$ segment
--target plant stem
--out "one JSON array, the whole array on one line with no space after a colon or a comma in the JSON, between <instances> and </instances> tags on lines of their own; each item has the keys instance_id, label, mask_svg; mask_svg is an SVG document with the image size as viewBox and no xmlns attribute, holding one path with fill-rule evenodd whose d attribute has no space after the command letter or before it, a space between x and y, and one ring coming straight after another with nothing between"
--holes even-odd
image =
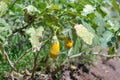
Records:
<instances>
[{"instance_id":1,"label":"plant stem","mask_svg":"<svg viewBox=\"0 0 120 80\"><path fill-rule=\"evenodd\" d=\"M36 62L37 59L34 52L34 63L32 71L32 77L31 75L32 80L34 79L34 74L35 72Z\"/></svg>"},{"instance_id":2,"label":"plant stem","mask_svg":"<svg viewBox=\"0 0 120 80\"><path fill-rule=\"evenodd\" d=\"M82 53L78 53L78 54L73 55L69 57L69 59L81 56Z\"/></svg>"},{"instance_id":3,"label":"plant stem","mask_svg":"<svg viewBox=\"0 0 120 80\"><path fill-rule=\"evenodd\" d=\"M31 51L31 48L29 49L22 54L14 63L14 66L24 57L27 53Z\"/></svg>"},{"instance_id":4,"label":"plant stem","mask_svg":"<svg viewBox=\"0 0 120 80\"><path fill-rule=\"evenodd\" d=\"M9 58L8 53L7 55L6 51L4 51L4 54L10 66L10 67L14 69L14 65L13 64Z\"/></svg>"},{"instance_id":5,"label":"plant stem","mask_svg":"<svg viewBox=\"0 0 120 80\"><path fill-rule=\"evenodd\" d=\"M35 69L37 65L37 61L39 52L38 51L34 53L34 63L32 71L32 77L31 75L32 80L34 80ZM39 50L40 50L42 46L42 41L39 46L40 47Z\"/></svg>"},{"instance_id":6,"label":"plant stem","mask_svg":"<svg viewBox=\"0 0 120 80\"><path fill-rule=\"evenodd\" d=\"M14 80L14 75L13 77L14 70L15 69L11 68L10 75L11 79Z\"/></svg>"},{"instance_id":7,"label":"plant stem","mask_svg":"<svg viewBox=\"0 0 120 80\"><path fill-rule=\"evenodd\" d=\"M35 70L37 64L37 60L39 52L35 53L34 54L34 63L32 73L32 77L31 75L32 80L34 80L34 76Z\"/></svg>"},{"instance_id":8,"label":"plant stem","mask_svg":"<svg viewBox=\"0 0 120 80\"><path fill-rule=\"evenodd\" d=\"M4 54L11 68L10 76L12 80L14 80L13 71L14 73L14 65L9 58L8 53L7 55L6 51L4 51Z\"/></svg>"}]
</instances>

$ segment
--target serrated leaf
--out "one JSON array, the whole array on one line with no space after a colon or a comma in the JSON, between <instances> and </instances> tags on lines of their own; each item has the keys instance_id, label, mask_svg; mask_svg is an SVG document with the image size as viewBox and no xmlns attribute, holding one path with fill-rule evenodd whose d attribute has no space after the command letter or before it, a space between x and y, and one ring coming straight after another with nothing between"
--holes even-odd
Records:
<instances>
[{"instance_id":1,"label":"serrated leaf","mask_svg":"<svg viewBox=\"0 0 120 80\"><path fill-rule=\"evenodd\" d=\"M83 8L83 11L81 11L81 15L86 16L91 13L93 13L96 8L93 6L88 4L84 6L86 7Z\"/></svg>"},{"instance_id":2,"label":"serrated leaf","mask_svg":"<svg viewBox=\"0 0 120 80\"><path fill-rule=\"evenodd\" d=\"M113 37L113 33L109 31L105 31L100 39L100 48L102 49L107 48L107 44L111 39Z\"/></svg>"},{"instance_id":3,"label":"serrated leaf","mask_svg":"<svg viewBox=\"0 0 120 80\"><path fill-rule=\"evenodd\" d=\"M90 31L88 31L86 27L85 27L81 24L79 25L75 25L74 27L78 36L87 44L91 45L93 40L94 36Z\"/></svg>"}]
</instances>

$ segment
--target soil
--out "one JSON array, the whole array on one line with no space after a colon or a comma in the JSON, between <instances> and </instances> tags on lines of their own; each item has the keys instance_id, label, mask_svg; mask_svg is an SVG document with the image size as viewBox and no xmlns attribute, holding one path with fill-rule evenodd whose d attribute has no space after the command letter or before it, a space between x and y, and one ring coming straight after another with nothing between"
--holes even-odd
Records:
<instances>
[{"instance_id":1,"label":"soil","mask_svg":"<svg viewBox=\"0 0 120 80\"><path fill-rule=\"evenodd\" d=\"M118 57L112 58L114 59L107 60L104 58L99 56L97 60L98 63L96 65L92 66L86 66L88 65L78 63L78 62L70 64L65 64L62 69L61 69L56 72L52 71L54 72L49 72L43 73L43 74L39 72L35 74L35 76L34 80L120 80L120 64L119 59ZM16 79L14 80L32 80L30 74L29 76L29 72L28 74L24 74L22 78ZM5 78L7 79L3 79L6 80L10 80L10 78ZM119 54L120 50L120 48L118 51Z\"/></svg>"}]
</instances>

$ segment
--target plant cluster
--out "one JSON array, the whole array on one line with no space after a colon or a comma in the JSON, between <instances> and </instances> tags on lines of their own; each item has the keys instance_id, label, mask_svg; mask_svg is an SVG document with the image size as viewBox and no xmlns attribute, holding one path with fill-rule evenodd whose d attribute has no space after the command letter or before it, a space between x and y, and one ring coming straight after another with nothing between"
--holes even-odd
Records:
<instances>
[{"instance_id":1,"label":"plant cluster","mask_svg":"<svg viewBox=\"0 0 120 80\"><path fill-rule=\"evenodd\" d=\"M48 68L51 68L51 65L56 65L57 67L63 65L67 62L71 61L73 59L77 58L81 63L86 64L92 64L97 61L95 60L97 55L101 55L106 57L111 58L118 56L117 51L119 47L120 33L120 8L119 3L115 0L3 0L1 1L0 2L0 74L7 71L7 72L10 71L10 75L13 79L14 75L14 71L18 72L16 71L24 70L28 68L32 70L32 74L31 77L33 78L35 73L36 67L40 67L44 70ZM105 49L107 49L108 54L103 55L99 53ZM3 76L4 75L0 75L2 78Z\"/></svg>"}]
</instances>

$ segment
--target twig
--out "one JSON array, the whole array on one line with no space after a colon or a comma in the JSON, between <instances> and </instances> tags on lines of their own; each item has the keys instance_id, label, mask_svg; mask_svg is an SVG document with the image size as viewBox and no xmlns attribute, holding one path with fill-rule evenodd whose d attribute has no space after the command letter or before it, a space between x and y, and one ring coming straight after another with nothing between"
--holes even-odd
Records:
<instances>
[{"instance_id":1,"label":"twig","mask_svg":"<svg viewBox=\"0 0 120 80\"><path fill-rule=\"evenodd\" d=\"M8 53L7 55L6 51L4 51L4 54L11 68L14 69L14 65L13 64L9 58Z\"/></svg>"},{"instance_id":2,"label":"twig","mask_svg":"<svg viewBox=\"0 0 120 80\"><path fill-rule=\"evenodd\" d=\"M10 74L11 79L14 80L14 75L13 77L14 71L14 69L11 69Z\"/></svg>"},{"instance_id":3,"label":"twig","mask_svg":"<svg viewBox=\"0 0 120 80\"><path fill-rule=\"evenodd\" d=\"M70 48L70 51L69 49L67 57L62 64L65 64L67 62L72 51L72 48Z\"/></svg>"},{"instance_id":4,"label":"twig","mask_svg":"<svg viewBox=\"0 0 120 80\"><path fill-rule=\"evenodd\" d=\"M14 65L9 58L8 53L7 55L6 51L4 51L4 54L11 68L10 76L12 80L14 80L13 71L14 73Z\"/></svg>"},{"instance_id":5,"label":"twig","mask_svg":"<svg viewBox=\"0 0 120 80\"><path fill-rule=\"evenodd\" d=\"M32 50L32 48L31 48L26 51L14 62L14 67L26 54Z\"/></svg>"},{"instance_id":6,"label":"twig","mask_svg":"<svg viewBox=\"0 0 120 80\"><path fill-rule=\"evenodd\" d=\"M97 54L104 57L120 57L120 55L113 55L101 54Z\"/></svg>"},{"instance_id":7,"label":"twig","mask_svg":"<svg viewBox=\"0 0 120 80\"><path fill-rule=\"evenodd\" d=\"M81 56L82 52L71 56L68 56L62 64L62 65L66 63L69 59Z\"/></svg>"},{"instance_id":8,"label":"twig","mask_svg":"<svg viewBox=\"0 0 120 80\"><path fill-rule=\"evenodd\" d=\"M34 63L32 71L32 76L30 77L34 80L34 75L36 66L37 60L37 56L39 52L35 53L34 54Z\"/></svg>"},{"instance_id":9,"label":"twig","mask_svg":"<svg viewBox=\"0 0 120 80\"><path fill-rule=\"evenodd\" d=\"M31 75L32 80L34 80L34 77L35 69L37 65L37 61L39 52L37 50L37 53L34 53L34 63L32 71L32 77ZM42 41L39 46L40 47L39 50L40 50L43 44L42 45Z\"/></svg>"},{"instance_id":10,"label":"twig","mask_svg":"<svg viewBox=\"0 0 120 80\"><path fill-rule=\"evenodd\" d=\"M82 53L82 52L75 55L70 56L69 59L81 56Z\"/></svg>"},{"instance_id":11,"label":"twig","mask_svg":"<svg viewBox=\"0 0 120 80\"><path fill-rule=\"evenodd\" d=\"M69 57L71 53L73 48L70 48L69 52L68 50L68 55Z\"/></svg>"},{"instance_id":12,"label":"twig","mask_svg":"<svg viewBox=\"0 0 120 80\"><path fill-rule=\"evenodd\" d=\"M69 21L71 24L75 25L77 24L71 21Z\"/></svg>"},{"instance_id":13,"label":"twig","mask_svg":"<svg viewBox=\"0 0 120 80\"><path fill-rule=\"evenodd\" d=\"M34 21L31 21L30 23L18 29L16 29L11 33L13 34L8 35L8 38L12 37L15 33L19 32L26 28L30 25L32 25L30 24Z\"/></svg>"},{"instance_id":14,"label":"twig","mask_svg":"<svg viewBox=\"0 0 120 80\"><path fill-rule=\"evenodd\" d=\"M70 23L74 25L75 25L77 24L71 21L66 21L68 22L64 22L64 24L69 23Z\"/></svg>"}]
</instances>

